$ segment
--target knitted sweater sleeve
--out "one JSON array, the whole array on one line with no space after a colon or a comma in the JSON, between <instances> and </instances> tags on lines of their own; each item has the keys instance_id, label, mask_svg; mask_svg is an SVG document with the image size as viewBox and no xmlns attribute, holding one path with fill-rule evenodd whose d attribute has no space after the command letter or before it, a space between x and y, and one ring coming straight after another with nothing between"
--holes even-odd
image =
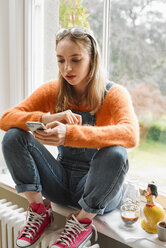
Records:
<instances>
[{"instance_id":1,"label":"knitted sweater sleeve","mask_svg":"<svg viewBox=\"0 0 166 248\"><path fill-rule=\"evenodd\" d=\"M16 106L12 108L7 110L2 116L0 120L0 129L6 131L14 127L20 128L26 130L28 130L26 123L28 121L40 121L43 114L49 112L54 112L55 106L55 105L56 84L54 80L53 82L46 83L44 84L40 87L32 94L22 102Z\"/></svg>"},{"instance_id":2,"label":"knitted sweater sleeve","mask_svg":"<svg viewBox=\"0 0 166 248\"><path fill-rule=\"evenodd\" d=\"M94 148L100 148L108 146L119 145L129 148L135 147L138 143L139 137L139 127L138 123L133 107L130 96L126 89L120 85L116 85L111 88L107 94L102 106L96 115L96 126L88 126L70 125L66 125L67 129L65 144L65 146L81 147Z\"/></svg>"}]
</instances>

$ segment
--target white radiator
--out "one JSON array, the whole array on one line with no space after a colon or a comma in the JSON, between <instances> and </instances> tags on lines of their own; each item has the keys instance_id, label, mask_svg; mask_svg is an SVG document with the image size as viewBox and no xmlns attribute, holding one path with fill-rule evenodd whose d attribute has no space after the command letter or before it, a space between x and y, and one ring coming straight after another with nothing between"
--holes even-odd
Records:
<instances>
[{"instance_id":1,"label":"white radiator","mask_svg":"<svg viewBox=\"0 0 166 248\"><path fill-rule=\"evenodd\" d=\"M16 248L15 242L20 230L22 229L25 224L26 220L26 212L23 208L19 208L17 205L13 205L10 201L9 203L6 199L0 199L0 248ZM56 239L61 231L60 228L58 231L56 225L51 225L51 227L46 231L44 236L41 242L34 248L50 248L53 243ZM99 245L97 244L91 246L91 242L89 241L84 248L88 247L95 248L99 248Z\"/></svg>"}]
</instances>

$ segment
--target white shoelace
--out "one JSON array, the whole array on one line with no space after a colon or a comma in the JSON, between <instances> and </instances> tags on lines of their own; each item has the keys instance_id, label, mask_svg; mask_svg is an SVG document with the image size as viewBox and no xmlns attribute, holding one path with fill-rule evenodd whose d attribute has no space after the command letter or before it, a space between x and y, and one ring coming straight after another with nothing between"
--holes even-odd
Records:
<instances>
[{"instance_id":1,"label":"white shoelace","mask_svg":"<svg viewBox=\"0 0 166 248\"><path fill-rule=\"evenodd\" d=\"M33 235L35 235L39 230L44 219L44 217L47 215L43 215L37 214L38 213L32 211L31 209L29 212L28 210L28 213L27 222L24 230L22 234L22 235L32 239L34 238Z\"/></svg>"},{"instance_id":2,"label":"white shoelace","mask_svg":"<svg viewBox=\"0 0 166 248\"><path fill-rule=\"evenodd\" d=\"M69 248L70 246L70 245L78 236L78 232L79 234L83 231L85 231L87 230L86 227L88 225L79 223L79 222L73 214L71 218L72 219L67 220L67 222L65 226L64 230L61 234L59 238L58 237L57 242L61 242L60 243L68 246ZM95 231L95 241L97 241L97 232L96 227L92 224L91 224L93 228Z\"/></svg>"}]
</instances>

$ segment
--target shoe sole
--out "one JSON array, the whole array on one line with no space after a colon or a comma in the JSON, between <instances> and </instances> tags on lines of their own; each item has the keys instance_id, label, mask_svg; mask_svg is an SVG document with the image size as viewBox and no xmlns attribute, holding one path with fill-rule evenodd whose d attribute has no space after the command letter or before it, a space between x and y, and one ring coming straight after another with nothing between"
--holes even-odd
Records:
<instances>
[{"instance_id":1,"label":"shoe sole","mask_svg":"<svg viewBox=\"0 0 166 248\"><path fill-rule=\"evenodd\" d=\"M88 244L88 242L91 238L92 237L92 233L90 233L88 237L87 235L87 238L77 247L80 248L84 248L86 244L87 242Z\"/></svg>"},{"instance_id":2,"label":"shoe sole","mask_svg":"<svg viewBox=\"0 0 166 248\"><path fill-rule=\"evenodd\" d=\"M40 242L44 237L45 235L45 231L49 229L51 226L51 225L50 223L43 233L35 242L36 243L31 244L27 246L18 246L16 242L16 245L17 247L22 248L35 248Z\"/></svg>"},{"instance_id":3,"label":"shoe sole","mask_svg":"<svg viewBox=\"0 0 166 248\"><path fill-rule=\"evenodd\" d=\"M84 246L88 243L92 236L92 233L90 233L87 237L77 248L85 248L86 246ZM51 248L53 248L57 245L52 245ZM87 248L88 248L89 247L87 247Z\"/></svg>"}]
</instances>

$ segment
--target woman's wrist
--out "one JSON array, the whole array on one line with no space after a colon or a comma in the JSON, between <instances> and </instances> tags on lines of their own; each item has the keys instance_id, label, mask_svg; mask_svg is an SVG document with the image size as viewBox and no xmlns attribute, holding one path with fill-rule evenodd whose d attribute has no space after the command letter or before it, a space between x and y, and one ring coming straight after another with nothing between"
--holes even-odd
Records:
<instances>
[{"instance_id":1,"label":"woman's wrist","mask_svg":"<svg viewBox=\"0 0 166 248\"><path fill-rule=\"evenodd\" d=\"M59 121L59 117L58 119L59 115L59 113L52 114L48 113L44 114L43 114L41 118L41 122L46 125L47 124L54 121Z\"/></svg>"},{"instance_id":2,"label":"woman's wrist","mask_svg":"<svg viewBox=\"0 0 166 248\"><path fill-rule=\"evenodd\" d=\"M47 114L43 114L41 118L41 122L46 125L47 123L51 122L50 119L51 116L50 113L45 113Z\"/></svg>"}]
</instances>

